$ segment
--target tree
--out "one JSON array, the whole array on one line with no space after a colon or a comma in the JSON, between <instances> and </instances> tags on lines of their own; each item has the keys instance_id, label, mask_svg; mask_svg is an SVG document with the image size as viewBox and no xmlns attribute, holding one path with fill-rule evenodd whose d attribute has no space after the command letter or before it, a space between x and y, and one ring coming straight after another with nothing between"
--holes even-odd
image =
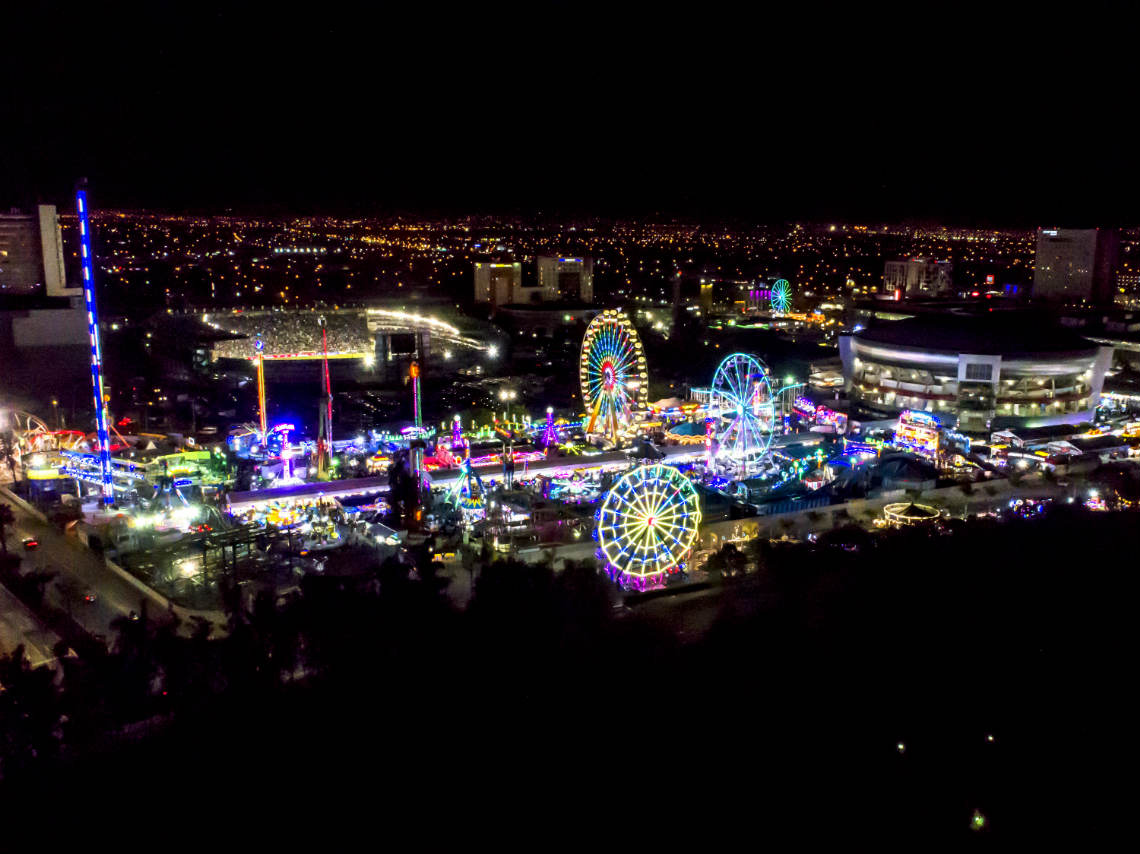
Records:
<instances>
[{"instance_id":1,"label":"tree","mask_svg":"<svg viewBox=\"0 0 1140 854\"><path fill-rule=\"evenodd\" d=\"M726 566L725 556L719 550L710 554L704 566L704 568L711 580L718 581L723 578Z\"/></svg>"},{"instance_id":2,"label":"tree","mask_svg":"<svg viewBox=\"0 0 1140 854\"><path fill-rule=\"evenodd\" d=\"M71 577L65 575L55 579L56 588L63 602L68 616L72 616L74 607L80 600L83 594L83 589L80 584Z\"/></svg>"},{"instance_id":3,"label":"tree","mask_svg":"<svg viewBox=\"0 0 1140 854\"><path fill-rule=\"evenodd\" d=\"M10 506L6 504L0 504L0 553L7 555L8 551L7 546L7 528L15 523L15 518Z\"/></svg>"},{"instance_id":4,"label":"tree","mask_svg":"<svg viewBox=\"0 0 1140 854\"><path fill-rule=\"evenodd\" d=\"M739 550L735 544L730 542L725 544L721 549L719 553L723 561L724 571L730 575L735 575L742 574L747 570L748 560L744 553Z\"/></svg>"},{"instance_id":5,"label":"tree","mask_svg":"<svg viewBox=\"0 0 1140 854\"><path fill-rule=\"evenodd\" d=\"M4 460L9 470L13 483L17 481L15 455L17 451L17 444L14 432L9 429L0 434L0 459Z\"/></svg>"},{"instance_id":6,"label":"tree","mask_svg":"<svg viewBox=\"0 0 1140 854\"><path fill-rule=\"evenodd\" d=\"M55 674L50 668L43 666L32 669L24 654L24 648L21 644L9 655L0 658L0 720L0 778L9 780L19 772L29 770L37 764L56 755L60 746L57 731L60 715L59 693L55 686Z\"/></svg>"}]
</instances>

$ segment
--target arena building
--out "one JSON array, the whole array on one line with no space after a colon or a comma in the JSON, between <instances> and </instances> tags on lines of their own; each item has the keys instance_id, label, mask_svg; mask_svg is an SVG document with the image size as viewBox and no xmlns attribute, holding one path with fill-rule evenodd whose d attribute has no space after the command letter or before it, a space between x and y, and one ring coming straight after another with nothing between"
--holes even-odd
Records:
<instances>
[{"instance_id":1,"label":"arena building","mask_svg":"<svg viewBox=\"0 0 1140 854\"><path fill-rule=\"evenodd\" d=\"M1113 348L1097 345L1042 315L1005 311L975 315L944 313L875 324L839 338L845 385L853 403L870 413L889 416L908 409L934 412L945 425L972 434L1008 427L1029 427L1090 421L1099 400L1106 370L1111 364Z\"/></svg>"}]
</instances>

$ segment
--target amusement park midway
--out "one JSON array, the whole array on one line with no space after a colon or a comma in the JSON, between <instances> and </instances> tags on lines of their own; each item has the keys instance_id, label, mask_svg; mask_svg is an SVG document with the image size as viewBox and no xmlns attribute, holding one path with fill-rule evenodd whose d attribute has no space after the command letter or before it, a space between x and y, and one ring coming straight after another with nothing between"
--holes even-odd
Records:
<instances>
[{"instance_id":1,"label":"amusement park midway","mask_svg":"<svg viewBox=\"0 0 1140 854\"><path fill-rule=\"evenodd\" d=\"M910 408L888 417L847 406L823 370L799 377L773 372L760 354L741 350L720 355L705 384L689 381L681 393L651 401L652 357L632 314L621 307L593 311L577 345L577 387L538 413L528 412L511 380L486 385L481 373L502 357L493 328L397 309L321 313L272 311L202 319L205 328L227 334L215 364L245 373L256 392L250 419L221 433L157 433L99 407L95 414L107 431L86 433L16 408L4 409L8 488L18 492L12 535L40 543L22 556L26 568L57 574L45 597L95 637L111 637L117 620L157 610L208 619L220 630L226 590L288 598L306 576L352 575L376 561L429 562L450 579L463 554L479 552L537 561L596 560L619 596L705 583L710 556L726 543L753 540L761 530L773 539L812 538L844 521L867 526L909 524L919 516L891 511L891 502L955 488L974 495L973 512L993 512L1003 501L1056 499L1044 483L1034 496L1002 489L1004 482L1132 455L1140 429L1123 407L1097 409L1098 425L1010 431L965 435L946 414ZM364 378L383 365L386 373L410 405L410 421L363 424L347 416L353 401L381 400L378 390L337 398L335 385L369 389ZM816 315L794 313L794 289L784 280L752 292L743 318L806 325L821 322ZM317 379L316 418L295 408L290 420L274 420L272 402L294 398ZM439 405L467 385L476 398L490 390L488 409L449 413ZM317 371L274 373L292 348ZM936 519L972 502L945 500L925 518ZM457 375L452 353L464 346L470 358ZM352 371L332 370L333 363L356 362ZM470 578L457 604L471 594Z\"/></svg>"}]
</instances>

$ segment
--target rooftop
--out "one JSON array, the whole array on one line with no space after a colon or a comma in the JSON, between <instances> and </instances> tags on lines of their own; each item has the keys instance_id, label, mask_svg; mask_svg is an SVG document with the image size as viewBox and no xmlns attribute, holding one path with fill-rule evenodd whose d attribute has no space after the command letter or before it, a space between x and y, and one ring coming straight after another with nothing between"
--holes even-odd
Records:
<instances>
[{"instance_id":1,"label":"rooftop","mask_svg":"<svg viewBox=\"0 0 1140 854\"><path fill-rule=\"evenodd\" d=\"M973 315L952 314L926 315L902 320L876 323L855 334L859 340L872 343L965 353L1014 355L1094 350L1097 345L1070 329L1060 326L1050 316L1029 312L1010 312L1006 311Z\"/></svg>"}]
</instances>

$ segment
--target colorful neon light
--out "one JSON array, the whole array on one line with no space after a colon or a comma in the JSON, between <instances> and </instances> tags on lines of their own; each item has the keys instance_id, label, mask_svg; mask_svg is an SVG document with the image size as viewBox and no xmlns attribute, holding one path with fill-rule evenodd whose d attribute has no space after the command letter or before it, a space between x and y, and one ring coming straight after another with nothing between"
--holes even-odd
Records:
<instances>
[{"instance_id":1,"label":"colorful neon light","mask_svg":"<svg viewBox=\"0 0 1140 854\"><path fill-rule=\"evenodd\" d=\"M752 460L764 454L771 444L774 413L773 395L766 368L756 357L745 353L734 353L724 358L715 372L710 393L710 409L715 410L726 423L717 433L718 455L737 461Z\"/></svg>"},{"instance_id":2,"label":"colorful neon light","mask_svg":"<svg viewBox=\"0 0 1140 854\"><path fill-rule=\"evenodd\" d=\"M838 433L846 432L847 424L847 415L843 413L832 410L820 404L816 409L815 420L817 424L834 426Z\"/></svg>"},{"instance_id":3,"label":"colorful neon light","mask_svg":"<svg viewBox=\"0 0 1140 854\"><path fill-rule=\"evenodd\" d=\"M795 412L805 417L814 418L816 413L816 406L812 401L805 397L801 396L797 396L794 401L793 408Z\"/></svg>"},{"instance_id":4,"label":"colorful neon light","mask_svg":"<svg viewBox=\"0 0 1140 854\"><path fill-rule=\"evenodd\" d=\"M938 455L941 435L940 424L937 418L928 413L914 410L906 410L901 413L895 432L894 445L912 450L921 455L933 457Z\"/></svg>"},{"instance_id":5,"label":"colorful neon light","mask_svg":"<svg viewBox=\"0 0 1140 854\"><path fill-rule=\"evenodd\" d=\"M456 414L453 419L452 427L451 450L452 454L456 454L467 446L462 435L461 420L460 415Z\"/></svg>"},{"instance_id":6,"label":"colorful neon light","mask_svg":"<svg viewBox=\"0 0 1140 854\"><path fill-rule=\"evenodd\" d=\"M264 444L266 436L267 419L266 404L266 392L264 368L264 342L259 336L255 342L258 391L259 421L261 442Z\"/></svg>"},{"instance_id":7,"label":"colorful neon light","mask_svg":"<svg viewBox=\"0 0 1140 854\"><path fill-rule=\"evenodd\" d=\"M772 311L776 313L787 313L791 307L792 293L790 283L784 279L779 279L772 286L770 293L770 306Z\"/></svg>"},{"instance_id":8,"label":"colorful neon light","mask_svg":"<svg viewBox=\"0 0 1140 854\"><path fill-rule=\"evenodd\" d=\"M91 351L93 394L100 454L100 482L103 503L108 506L114 502L114 493L108 426L109 419L103 387L101 348L94 287L93 254L90 233L90 225L86 190L80 188L77 192L77 203L80 237L82 272Z\"/></svg>"},{"instance_id":9,"label":"colorful neon light","mask_svg":"<svg viewBox=\"0 0 1140 854\"><path fill-rule=\"evenodd\" d=\"M580 380L583 399L588 416L587 433L599 432L616 442L618 434L629 427L638 411L646 409L648 401L648 380L642 344L625 310L607 310L593 319L587 328L580 351Z\"/></svg>"},{"instance_id":10,"label":"colorful neon light","mask_svg":"<svg viewBox=\"0 0 1140 854\"><path fill-rule=\"evenodd\" d=\"M548 406L546 414L546 425L541 438L541 443L547 448L557 443L557 433L554 425L553 412L553 408Z\"/></svg>"},{"instance_id":11,"label":"colorful neon light","mask_svg":"<svg viewBox=\"0 0 1140 854\"><path fill-rule=\"evenodd\" d=\"M690 480L674 468L659 463L636 468L621 478L607 494L598 512L596 532L600 550L616 580L625 581L641 587L681 567L692 547L701 518L699 495Z\"/></svg>"},{"instance_id":12,"label":"colorful neon light","mask_svg":"<svg viewBox=\"0 0 1140 854\"><path fill-rule=\"evenodd\" d=\"M418 436L421 432L422 428L421 418L420 373L418 362L412 361L410 368L410 373L413 389L414 426ZM414 473L419 474L421 470L422 450L418 448L412 450L412 468Z\"/></svg>"}]
</instances>

